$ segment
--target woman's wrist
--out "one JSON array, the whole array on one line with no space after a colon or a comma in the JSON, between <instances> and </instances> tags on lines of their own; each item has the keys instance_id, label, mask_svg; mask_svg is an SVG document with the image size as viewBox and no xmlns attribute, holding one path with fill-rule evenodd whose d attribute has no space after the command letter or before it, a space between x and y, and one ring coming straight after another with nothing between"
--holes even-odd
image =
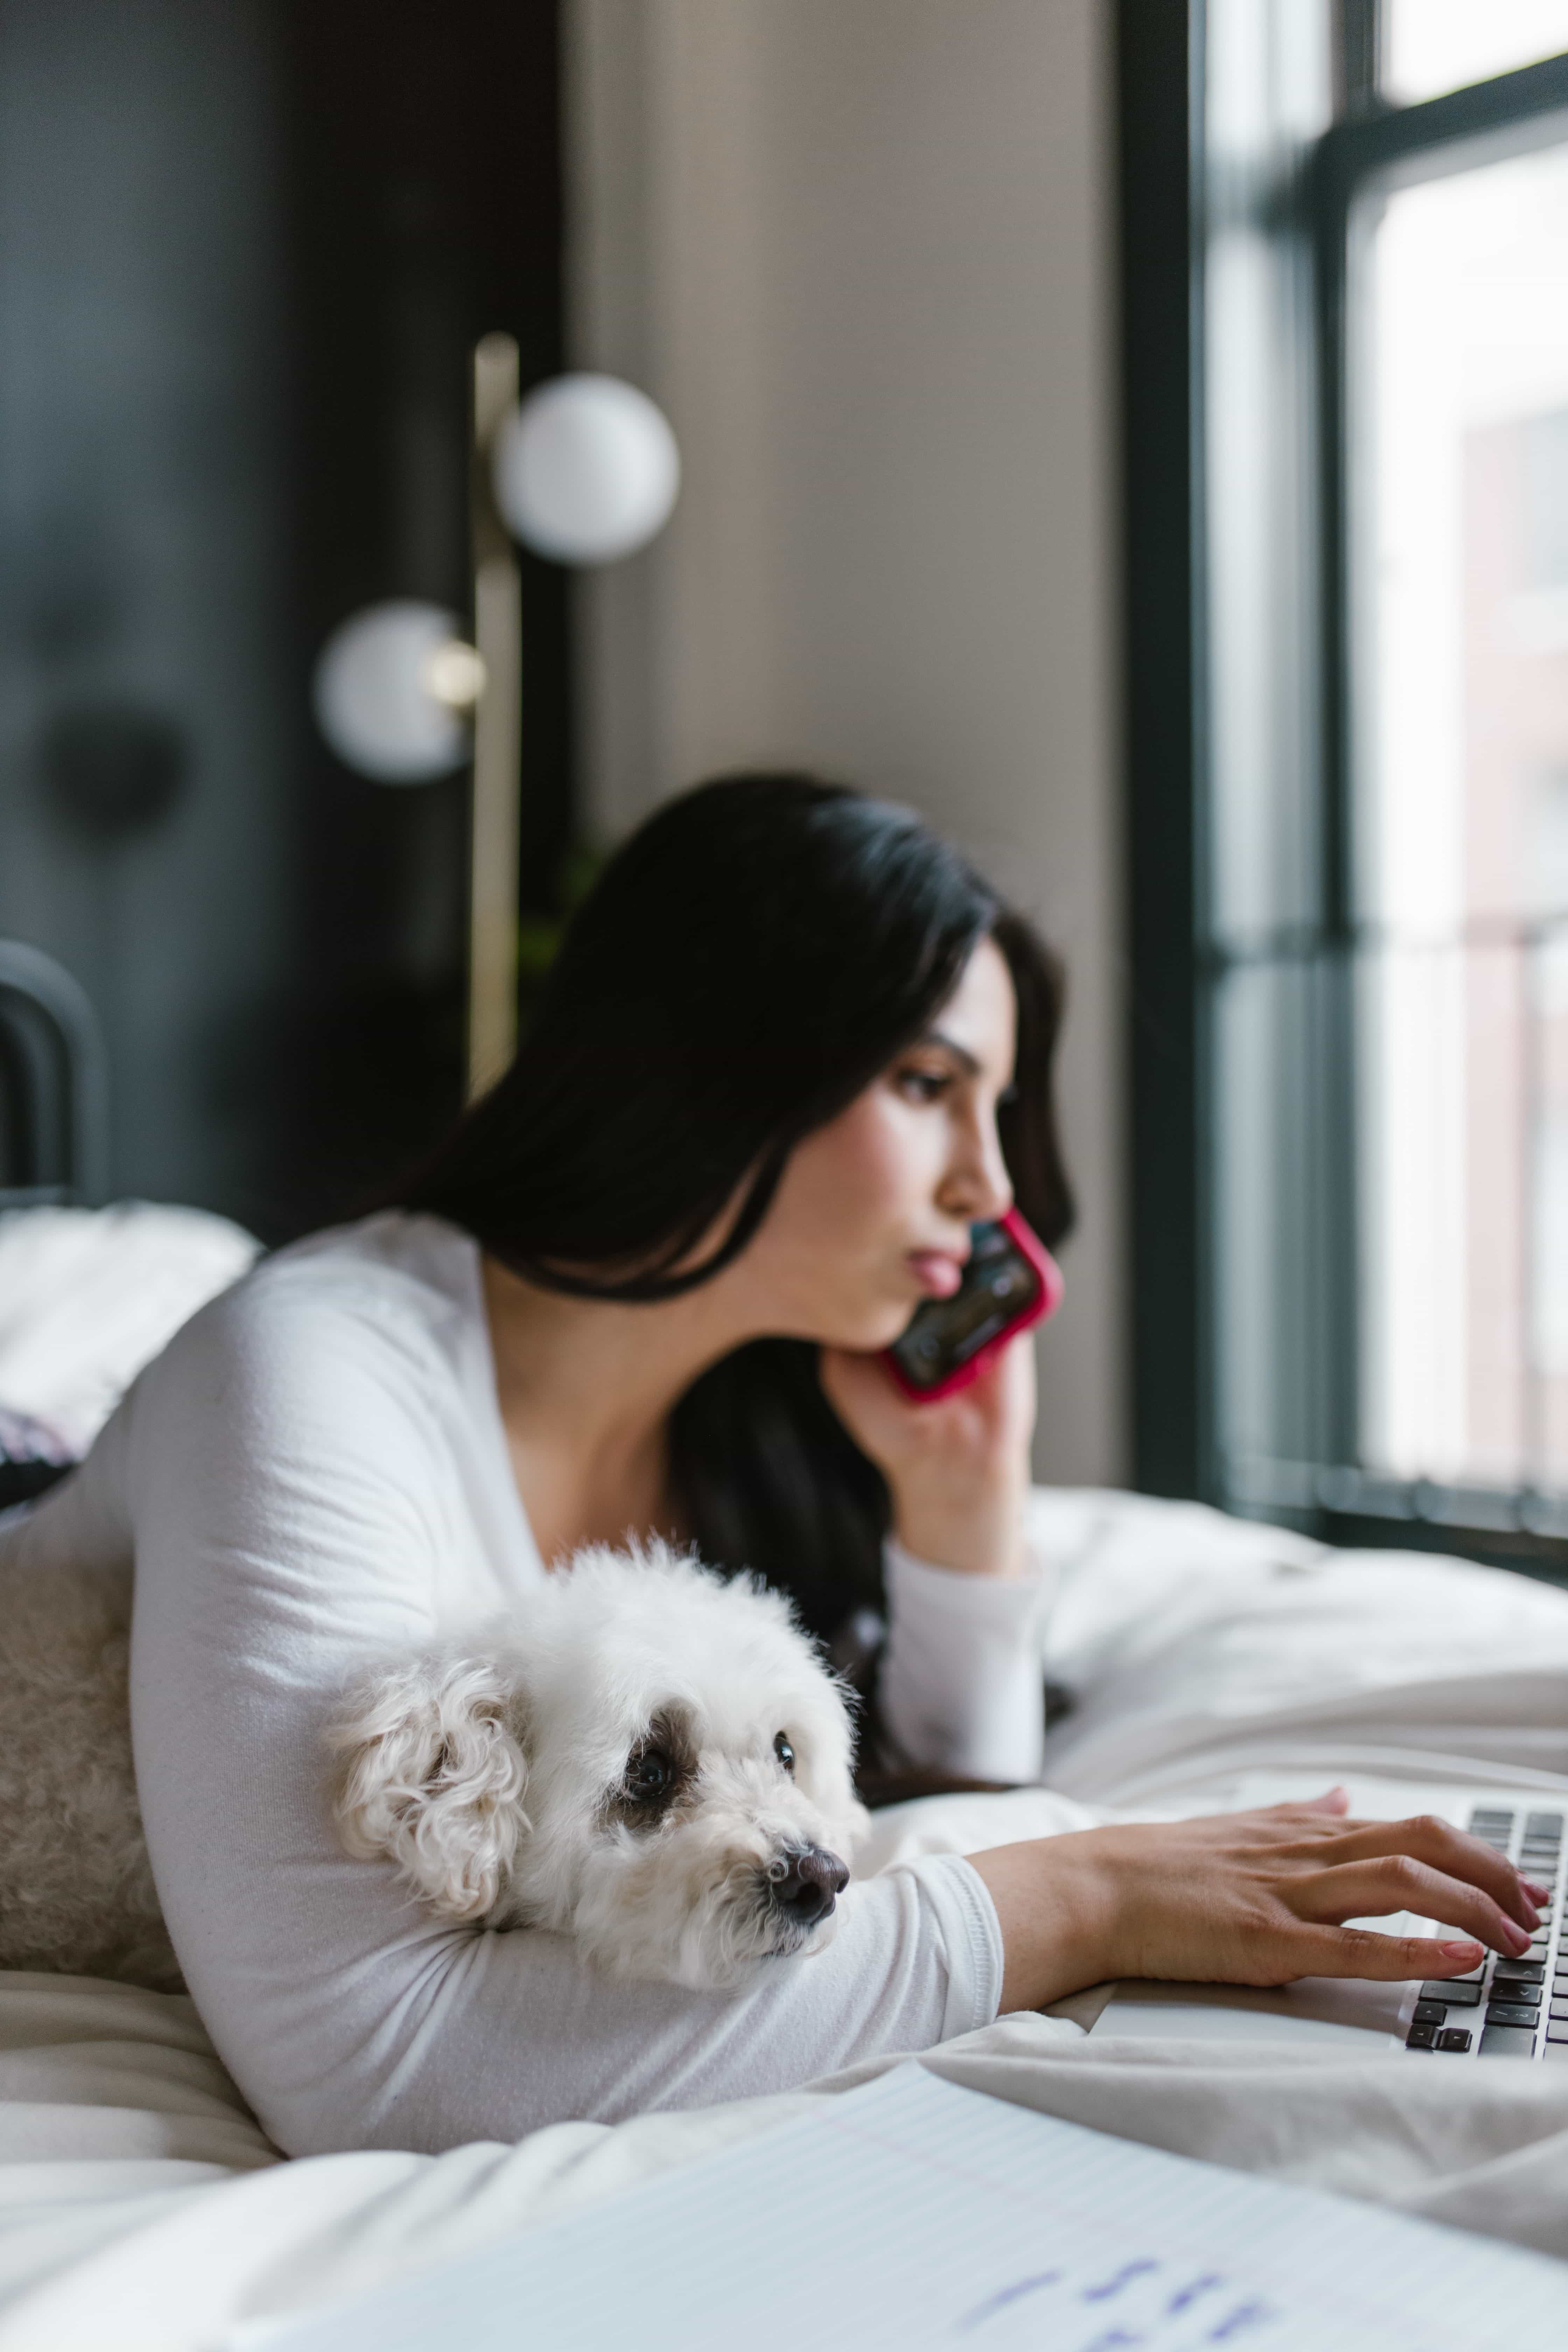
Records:
<instances>
[{"instance_id":1,"label":"woman's wrist","mask_svg":"<svg viewBox=\"0 0 1568 2352\"><path fill-rule=\"evenodd\" d=\"M1070 1835L1047 1842L1052 1851L1046 1858L1039 1841L1028 1841L970 1855L969 1864L986 1886L996 1914L1005 1955L999 2011L1041 2007L1116 1975L1112 1950L1111 1889L1100 1881L1082 1848L1070 1852L1077 1840Z\"/></svg>"},{"instance_id":2,"label":"woman's wrist","mask_svg":"<svg viewBox=\"0 0 1568 2352\"><path fill-rule=\"evenodd\" d=\"M944 1492L923 1495L893 1494L893 1535L905 1551L925 1563L958 1573L999 1578L1016 1578L1024 1571L1023 1489L1010 1479L973 1498Z\"/></svg>"}]
</instances>

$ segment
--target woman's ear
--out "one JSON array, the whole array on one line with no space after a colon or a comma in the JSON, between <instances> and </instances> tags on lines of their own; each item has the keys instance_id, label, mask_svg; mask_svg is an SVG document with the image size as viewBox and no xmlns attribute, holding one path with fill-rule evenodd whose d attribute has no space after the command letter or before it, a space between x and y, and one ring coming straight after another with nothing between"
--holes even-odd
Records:
<instances>
[{"instance_id":1,"label":"woman's ear","mask_svg":"<svg viewBox=\"0 0 1568 2352\"><path fill-rule=\"evenodd\" d=\"M447 1657L424 1660L362 1685L347 1717L331 1727L328 1739L340 1759L332 1811L344 1847L355 1859L392 1860L422 1902L451 1919L479 1920L496 1906L530 1823L522 1804L527 1780L527 1759L510 1724L518 1704L495 1666L488 1662Z\"/></svg>"}]
</instances>

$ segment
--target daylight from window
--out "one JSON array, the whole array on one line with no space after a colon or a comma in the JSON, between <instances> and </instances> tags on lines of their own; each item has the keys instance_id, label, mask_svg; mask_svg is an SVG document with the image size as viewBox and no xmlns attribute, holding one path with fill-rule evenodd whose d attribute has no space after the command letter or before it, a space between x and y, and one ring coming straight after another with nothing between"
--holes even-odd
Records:
<instances>
[{"instance_id":1,"label":"daylight from window","mask_svg":"<svg viewBox=\"0 0 1568 2352\"><path fill-rule=\"evenodd\" d=\"M1383 89L1399 102L1413 102L1568 51L1568 0L1384 0Z\"/></svg>"},{"instance_id":2,"label":"daylight from window","mask_svg":"<svg viewBox=\"0 0 1568 2352\"><path fill-rule=\"evenodd\" d=\"M1360 467L1356 505L1369 535L1359 553L1359 857L1368 951L1362 961L1363 1247L1362 1444L1367 1467L1400 1477L1568 1496L1568 149L1557 148L1394 193L1373 230L1363 271ZM1488 9L1491 26L1564 18L1568 9ZM1446 13L1422 0L1401 18Z\"/></svg>"}]
</instances>

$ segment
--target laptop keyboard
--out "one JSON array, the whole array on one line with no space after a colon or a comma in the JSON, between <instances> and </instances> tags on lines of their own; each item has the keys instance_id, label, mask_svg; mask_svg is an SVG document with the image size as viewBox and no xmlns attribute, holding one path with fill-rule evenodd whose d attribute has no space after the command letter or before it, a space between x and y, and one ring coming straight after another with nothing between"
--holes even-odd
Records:
<instances>
[{"instance_id":1,"label":"laptop keyboard","mask_svg":"<svg viewBox=\"0 0 1568 2352\"><path fill-rule=\"evenodd\" d=\"M1471 1811L1469 1832L1511 1859L1525 1875L1552 1889L1529 1950L1518 1959L1489 1954L1483 1965L1467 1977L1423 1983L1406 2038L1407 2049L1459 2054L1500 2055L1568 2063L1568 1945L1562 1938L1564 1812L1484 1806Z\"/></svg>"}]
</instances>

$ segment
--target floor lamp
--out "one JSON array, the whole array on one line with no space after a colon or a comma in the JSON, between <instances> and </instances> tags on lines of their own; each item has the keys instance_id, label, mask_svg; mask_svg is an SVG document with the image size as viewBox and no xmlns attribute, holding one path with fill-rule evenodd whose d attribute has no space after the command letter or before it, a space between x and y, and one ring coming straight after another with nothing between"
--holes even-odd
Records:
<instances>
[{"instance_id":1,"label":"floor lamp","mask_svg":"<svg viewBox=\"0 0 1568 2352\"><path fill-rule=\"evenodd\" d=\"M415 600L393 599L353 614L331 635L315 666L312 703L323 736L336 755L355 772L393 786L422 784L472 762L466 1062L468 1098L485 1092L513 1058L517 1030L516 948L522 657L517 541L549 560L580 569L621 560L646 545L668 520L679 486L679 454L667 420L644 393L616 378L582 372L547 380L519 403L519 349L510 336L489 334L473 351L470 467L473 641L455 613Z\"/></svg>"}]
</instances>

